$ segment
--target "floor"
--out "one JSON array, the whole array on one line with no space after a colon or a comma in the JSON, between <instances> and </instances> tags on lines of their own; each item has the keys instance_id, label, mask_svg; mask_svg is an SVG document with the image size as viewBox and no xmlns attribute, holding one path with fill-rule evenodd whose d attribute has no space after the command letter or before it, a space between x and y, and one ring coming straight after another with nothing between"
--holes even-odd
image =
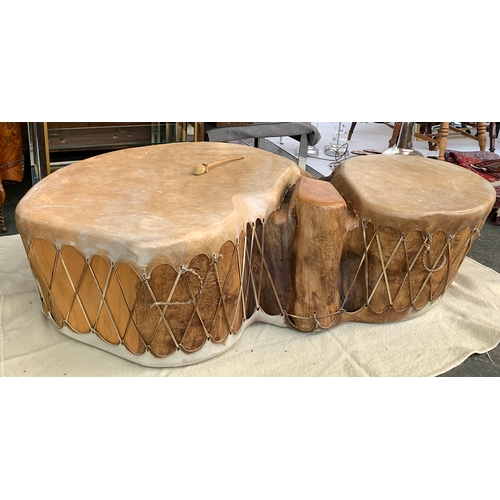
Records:
<instances>
[{"instance_id":1,"label":"floor","mask_svg":"<svg viewBox=\"0 0 500 500\"><path fill-rule=\"evenodd\" d=\"M457 367L442 375L446 377L493 377L500 376L500 345L486 354L474 354ZM500 273L500 259L497 252L500 246L500 226L494 226L487 220L469 253L468 256ZM371 149L379 151L386 149L392 130L384 124L370 123L358 123L350 142L345 141L348 145L347 157L352 156L352 151ZM317 177L328 175L332 170L331 164L334 159L324 154L324 149L333 139L333 130L337 123L323 123L314 123L318 128L322 136L317 152L311 152L314 156L308 157L307 170ZM0 236L17 234L14 218L14 213L17 203L31 186L31 179L29 175L25 175L23 182L5 186L6 200L4 207L5 223L8 231ZM266 141L265 148L272 152L295 160L297 153L297 142L287 138L276 138ZM478 150L478 146L476 141L458 136L451 136L448 143L448 148L463 151ZM437 152L429 150L427 142L414 140L412 147L426 156L437 157ZM344 123L345 128L349 129L350 123ZM500 154L500 141L498 154Z\"/></svg>"}]
</instances>

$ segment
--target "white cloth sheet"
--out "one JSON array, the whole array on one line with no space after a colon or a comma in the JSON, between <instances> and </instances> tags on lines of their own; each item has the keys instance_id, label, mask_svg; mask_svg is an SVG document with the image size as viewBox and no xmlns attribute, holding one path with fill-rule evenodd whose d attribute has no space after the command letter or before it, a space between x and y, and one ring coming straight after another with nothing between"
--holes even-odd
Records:
<instances>
[{"instance_id":1,"label":"white cloth sheet","mask_svg":"<svg viewBox=\"0 0 500 500\"><path fill-rule=\"evenodd\" d=\"M0 237L0 374L6 376L216 376L321 376L325 377L346 376L433 376L447 371L460 363L473 353L482 353L492 349L500 342L500 274L466 257L456 279L442 298L424 314L406 321L388 324L346 323L328 330L311 334L260 323L254 324L244 331L240 339L230 350L215 358L190 366L175 368L146 368L71 339L60 333L41 311L38 292L27 261L20 237L16 235Z\"/></svg>"}]
</instances>

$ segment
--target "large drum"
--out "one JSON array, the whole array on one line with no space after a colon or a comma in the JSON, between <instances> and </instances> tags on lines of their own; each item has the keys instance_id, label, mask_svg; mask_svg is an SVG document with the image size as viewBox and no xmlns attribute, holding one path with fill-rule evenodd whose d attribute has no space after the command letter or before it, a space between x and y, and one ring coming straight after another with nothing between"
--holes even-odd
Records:
<instances>
[{"instance_id":1,"label":"large drum","mask_svg":"<svg viewBox=\"0 0 500 500\"><path fill-rule=\"evenodd\" d=\"M40 292L43 312L68 336L147 366L177 366L207 359L228 349L253 321L266 321L308 332L349 321L386 322L409 317L435 302L451 283L494 202L495 192L483 179L459 167L422 158L378 155L347 160L329 182L314 179L290 161L262 150L231 144L205 143L182 143L121 150L85 160L53 173L31 189L16 208L16 221Z\"/></svg>"}]
</instances>

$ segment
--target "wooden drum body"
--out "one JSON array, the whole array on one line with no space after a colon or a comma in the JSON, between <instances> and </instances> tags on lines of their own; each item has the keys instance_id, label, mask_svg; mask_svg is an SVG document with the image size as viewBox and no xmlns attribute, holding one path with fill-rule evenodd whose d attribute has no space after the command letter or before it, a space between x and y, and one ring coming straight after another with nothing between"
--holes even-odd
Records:
<instances>
[{"instance_id":1,"label":"wooden drum body","mask_svg":"<svg viewBox=\"0 0 500 500\"><path fill-rule=\"evenodd\" d=\"M494 191L483 179L459 167L420 158L371 156L346 161L330 182L313 179L290 160L260 150L232 144L184 143L130 149L101 155L61 169L34 186L17 206L16 221L40 292L43 312L68 336L146 366L177 366L204 360L227 350L253 321L264 321L310 331L350 321L386 322L407 317L435 301L450 284L495 199ZM237 155L245 155L244 159L216 167L199 176L193 174L193 167Z\"/></svg>"},{"instance_id":2,"label":"wooden drum body","mask_svg":"<svg viewBox=\"0 0 500 500\"><path fill-rule=\"evenodd\" d=\"M332 178L332 183L343 197L355 219L350 230L346 231L342 253L342 321L385 322L405 318L422 310L436 301L450 285L491 209L495 199L494 189L479 177L458 166L419 157L377 155L373 157L353 158L341 166Z\"/></svg>"}]
</instances>

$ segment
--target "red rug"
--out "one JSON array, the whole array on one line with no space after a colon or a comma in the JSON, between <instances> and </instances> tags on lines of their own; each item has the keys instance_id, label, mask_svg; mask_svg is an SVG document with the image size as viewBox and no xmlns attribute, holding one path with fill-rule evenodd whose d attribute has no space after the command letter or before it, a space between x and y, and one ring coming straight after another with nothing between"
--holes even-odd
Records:
<instances>
[{"instance_id":1,"label":"red rug","mask_svg":"<svg viewBox=\"0 0 500 500\"><path fill-rule=\"evenodd\" d=\"M500 156L493 152L481 151L470 151L470 152L447 150L445 153L445 160L449 162L463 167L481 176L493 185L496 192L496 201L489 215L490 221L495 225L500 225Z\"/></svg>"}]
</instances>

